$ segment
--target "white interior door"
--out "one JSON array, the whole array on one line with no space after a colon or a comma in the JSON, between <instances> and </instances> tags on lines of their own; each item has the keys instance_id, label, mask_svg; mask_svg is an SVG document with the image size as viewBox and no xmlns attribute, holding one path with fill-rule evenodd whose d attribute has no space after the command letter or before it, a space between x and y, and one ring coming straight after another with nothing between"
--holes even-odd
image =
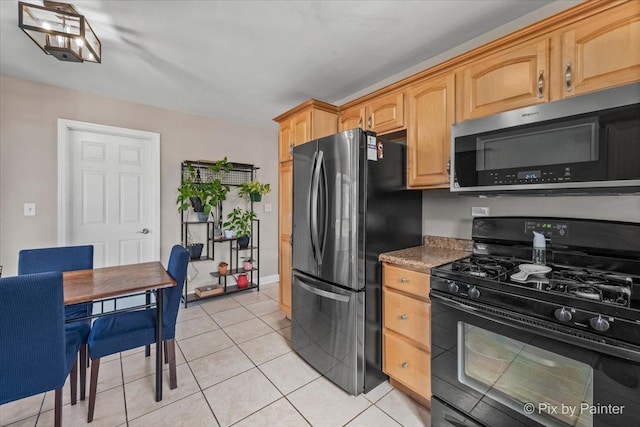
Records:
<instances>
[{"instance_id":1,"label":"white interior door","mask_svg":"<svg viewBox=\"0 0 640 427\"><path fill-rule=\"evenodd\" d=\"M59 240L62 245L94 244L94 267L119 265L159 260L159 210L159 138L158 134L84 123L60 120L60 142L59 165L62 182L59 196L60 226Z\"/></svg>"}]
</instances>

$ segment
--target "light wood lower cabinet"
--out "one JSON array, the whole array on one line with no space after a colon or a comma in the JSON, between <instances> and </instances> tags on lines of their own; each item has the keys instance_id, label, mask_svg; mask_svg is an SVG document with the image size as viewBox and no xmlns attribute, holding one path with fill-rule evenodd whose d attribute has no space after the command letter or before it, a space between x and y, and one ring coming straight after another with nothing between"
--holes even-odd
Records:
<instances>
[{"instance_id":1,"label":"light wood lower cabinet","mask_svg":"<svg viewBox=\"0 0 640 427\"><path fill-rule=\"evenodd\" d=\"M384 345L383 369L390 377L408 387L424 398L430 400L431 396L430 367L430 353L422 350L397 335L389 333L384 333L383 337Z\"/></svg>"},{"instance_id":2,"label":"light wood lower cabinet","mask_svg":"<svg viewBox=\"0 0 640 427\"><path fill-rule=\"evenodd\" d=\"M293 178L292 173L292 161L280 163L279 186L279 223L280 227L279 232L279 266L280 288L280 307L290 318L291 312L291 279L292 257L291 243L292 225L292 182Z\"/></svg>"},{"instance_id":3,"label":"light wood lower cabinet","mask_svg":"<svg viewBox=\"0 0 640 427\"><path fill-rule=\"evenodd\" d=\"M391 379L392 383L400 388L425 405L430 407L431 395L430 370L431 355L430 350L430 312L431 306L428 295L429 291L430 276L425 273L416 271L384 262L383 267L383 370Z\"/></svg>"}]
</instances>

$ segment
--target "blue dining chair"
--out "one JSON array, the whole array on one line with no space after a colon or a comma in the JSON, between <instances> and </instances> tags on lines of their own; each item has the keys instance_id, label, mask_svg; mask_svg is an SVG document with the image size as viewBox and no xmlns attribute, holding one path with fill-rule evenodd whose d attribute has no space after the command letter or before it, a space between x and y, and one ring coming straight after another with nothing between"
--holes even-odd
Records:
<instances>
[{"instance_id":1,"label":"blue dining chair","mask_svg":"<svg viewBox=\"0 0 640 427\"><path fill-rule=\"evenodd\" d=\"M71 246L21 250L19 254L18 267L18 275L55 271L66 272L93 268L94 249L92 245L83 245L81 246ZM87 341L91 324L90 320L84 320L67 323L65 327L68 331L75 330L82 338L82 345L80 349L80 399L85 400L86 378L86 369L88 360ZM92 303L85 303L65 307L65 320L69 320L86 317L92 315ZM72 396L72 404L76 403Z\"/></svg>"},{"instance_id":2,"label":"blue dining chair","mask_svg":"<svg viewBox=\"0 0 640 427\"><path fill-rule=\"evenodd\" d=\"M62 416L62 388L68 375L77 369L76 361L82 337L76 330L65 331L64 322L63 280L61 271L0 278L0 405L55 389L55 427L61 426Z\"/></svg>"},{"instance_id":3,"label":"blue dining chair","mask_svg":"<svg viewBox=\"0 0 640 427\"><path fill-rule=\"evenodd\" d=\"M88 422L93 421L97 384L100 362L100 358L127 350L152 344L156 341L156 308L119 313L108 316L97 318L93 325L88 339L89 355L91 362ZM169 363L170 381L170 388L174 390L177 386L175 351L175 325L189 260L188 250L179 245L174 245L171 251L167 271L176 282L175 286L163 290L163 342L167 356L165 360Z\"/></svg>"}]
</instances>

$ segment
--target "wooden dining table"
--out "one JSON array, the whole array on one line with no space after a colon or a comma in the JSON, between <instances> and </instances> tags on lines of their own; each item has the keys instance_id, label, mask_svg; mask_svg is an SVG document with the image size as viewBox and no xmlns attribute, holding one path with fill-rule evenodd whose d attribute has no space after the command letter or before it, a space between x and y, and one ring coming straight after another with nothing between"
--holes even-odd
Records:
<instances>
[{"instance_id":1,"label":"wooden dining table","mask_svg":"<svg viewBox=\"0 0 640 427\"><path fill-rule=\"evenodd\" d=\"M175 286L176 282L167 272L159 261L143 263L65 272L63 273L64 289L64 305L70 305L84 303L94 303L126 296L133 294L153 291L156 295L155 307L157 311L156 322L156 401L162 401L162 381L163 359L162 351L163 299L162 289ZM91 316L93 317L111 315L118 312L131 310L150 306L150 298L147 298L146 304L119 310L104 312Z\"/></svg>"}]
</instances>

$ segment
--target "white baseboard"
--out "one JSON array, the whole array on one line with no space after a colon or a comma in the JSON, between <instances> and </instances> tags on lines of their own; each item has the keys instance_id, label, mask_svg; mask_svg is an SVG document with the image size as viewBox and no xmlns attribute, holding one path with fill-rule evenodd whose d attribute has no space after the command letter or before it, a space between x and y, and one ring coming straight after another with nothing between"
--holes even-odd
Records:
<instances>
[{"instance_id":1,"label":"white baseboard","mask_svg":"<svg viewBox=\"0 0 640 427\"><path fill-rule=\"evenodd\" d=\"M279 282L279 274L274 274L276 275L272 275L263 277L260 278L260 284L267 284Z\"/></svg>"}]
</instances>

